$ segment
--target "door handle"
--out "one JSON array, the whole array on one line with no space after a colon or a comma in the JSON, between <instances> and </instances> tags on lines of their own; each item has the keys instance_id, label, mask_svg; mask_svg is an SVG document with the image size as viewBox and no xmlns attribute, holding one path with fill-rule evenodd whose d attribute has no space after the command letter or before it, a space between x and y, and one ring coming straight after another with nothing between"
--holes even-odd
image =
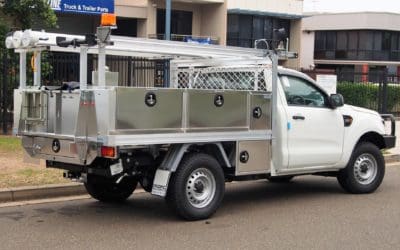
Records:
<instances>
[{"instance_id":1,"label":"door handle","mask_svg":"<svg viewBox=\"0 0 400 250\"><path fill-rule=\"evenodd\" d=\"M292 118L295 120L305 120L305 117L301 115L294 115Z\"/></svg>"}]
</instances>

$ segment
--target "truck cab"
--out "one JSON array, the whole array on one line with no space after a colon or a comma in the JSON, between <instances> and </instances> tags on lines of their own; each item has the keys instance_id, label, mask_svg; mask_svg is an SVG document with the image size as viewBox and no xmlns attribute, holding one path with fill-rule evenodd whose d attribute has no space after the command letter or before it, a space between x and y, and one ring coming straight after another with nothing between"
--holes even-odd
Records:
<instances>
[{"instance_id":1,"label":"truck cab","mask_svg":"<svg viewBox=\"0 0 400 250\"><path fill-rule=\"evenodd\" d=\"M278 172L295 172L298 168L303 172L305 168L314 171L319 168L326 170L345 167L350 158L355 146L362 141L368 141L375 144L380 149L394 147L394 140L392 135L386 135L383 119L377 112L349 105L344 105L343 100L338 94L330 95L316 84L314 80L302 73L289 69L279 68L279 94L278 114L280 118L278 127L284 128L280 131L281 144L280 148L285 149L279 152L281 161L276 163Z\"/></svg>"}]
</instances>

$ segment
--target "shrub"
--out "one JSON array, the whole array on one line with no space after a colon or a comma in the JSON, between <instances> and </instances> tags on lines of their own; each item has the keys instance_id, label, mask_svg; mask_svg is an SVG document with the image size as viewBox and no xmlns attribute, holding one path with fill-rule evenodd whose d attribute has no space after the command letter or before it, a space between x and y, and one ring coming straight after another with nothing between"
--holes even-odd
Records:
<instances>
[{"instance_id":1,"label":"shrub","mask_svg":"<svg viewBox=\"0 0 400 250\"><path fill-rule=\"evenodd\" d=\"M343 95L346 104L348 104L367 108L377 110L379 109L379 92L380 94L379 84L375 83L362 83L342 82L337 83L337 92ZM400 112L400 84L388 84L387 89L387 112Z\"/></svg>"}]
</instances>

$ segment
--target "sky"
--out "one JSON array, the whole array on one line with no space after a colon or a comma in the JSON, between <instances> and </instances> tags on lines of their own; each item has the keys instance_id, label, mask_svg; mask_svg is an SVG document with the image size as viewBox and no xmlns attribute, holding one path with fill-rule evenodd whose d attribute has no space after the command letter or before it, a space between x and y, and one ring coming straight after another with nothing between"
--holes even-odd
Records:
<instances>
[{"instance_id":1,"label":"sky","mask_svg":"<svg viewBox=\"0 0 400 250\"><path fill-rule=\"evenodd\" d=\"M400 13L400 0L304 0L304 12L353 12L368 11L389 12Z\"/></svg>"}]
</instances>

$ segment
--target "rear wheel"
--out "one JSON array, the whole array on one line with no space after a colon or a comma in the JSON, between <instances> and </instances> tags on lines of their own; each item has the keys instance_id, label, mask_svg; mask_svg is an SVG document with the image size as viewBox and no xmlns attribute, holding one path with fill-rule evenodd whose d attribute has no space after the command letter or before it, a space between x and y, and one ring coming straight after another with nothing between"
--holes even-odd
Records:
<instances>
[{"instance_id":1,"label":"rear wheel","mask_svg":"<svg viewBox=\"0 0 400 250\"><path fill-rule=\"evenodd\" d=\"M371 143L363 142L356 147L350 160L346 168L340 171L337 178L340 185L348 192L357 194L368 193L374 192L380 185L384 177L385 171L385 165L384 158L381 152L377 146Z\"/></svg>"},{"instance_id":2,"label":"rear wheel","mask_svg":"<svg viewBox=\"0 0 400 250\"><path fill-rule=\"evenodd\" d=\"M224 196L225 184L224 174L221 167L216 159L206 154L197 153L185 156L176 172L174 173L170 182L166 199L169 206L181 217L188 220L196 220L205 219L211 216L218 208Z\"/></svg>"},{"instance_id":3,"label":"rear wheel","mask_svg":"<svg viewBox=\"0 0 400 250\"><path fill-rule=\"evenodd\" d=\"M108 178L101 176L92 175L88 175L87 180L85 187L90 196L100 201L105 202L121 202L126 200L133 193L136 188L137 184L137 180L131 177L126 177L121 180L118 184L115 182L114 178Z\"/></svg>"}]
</instances>

